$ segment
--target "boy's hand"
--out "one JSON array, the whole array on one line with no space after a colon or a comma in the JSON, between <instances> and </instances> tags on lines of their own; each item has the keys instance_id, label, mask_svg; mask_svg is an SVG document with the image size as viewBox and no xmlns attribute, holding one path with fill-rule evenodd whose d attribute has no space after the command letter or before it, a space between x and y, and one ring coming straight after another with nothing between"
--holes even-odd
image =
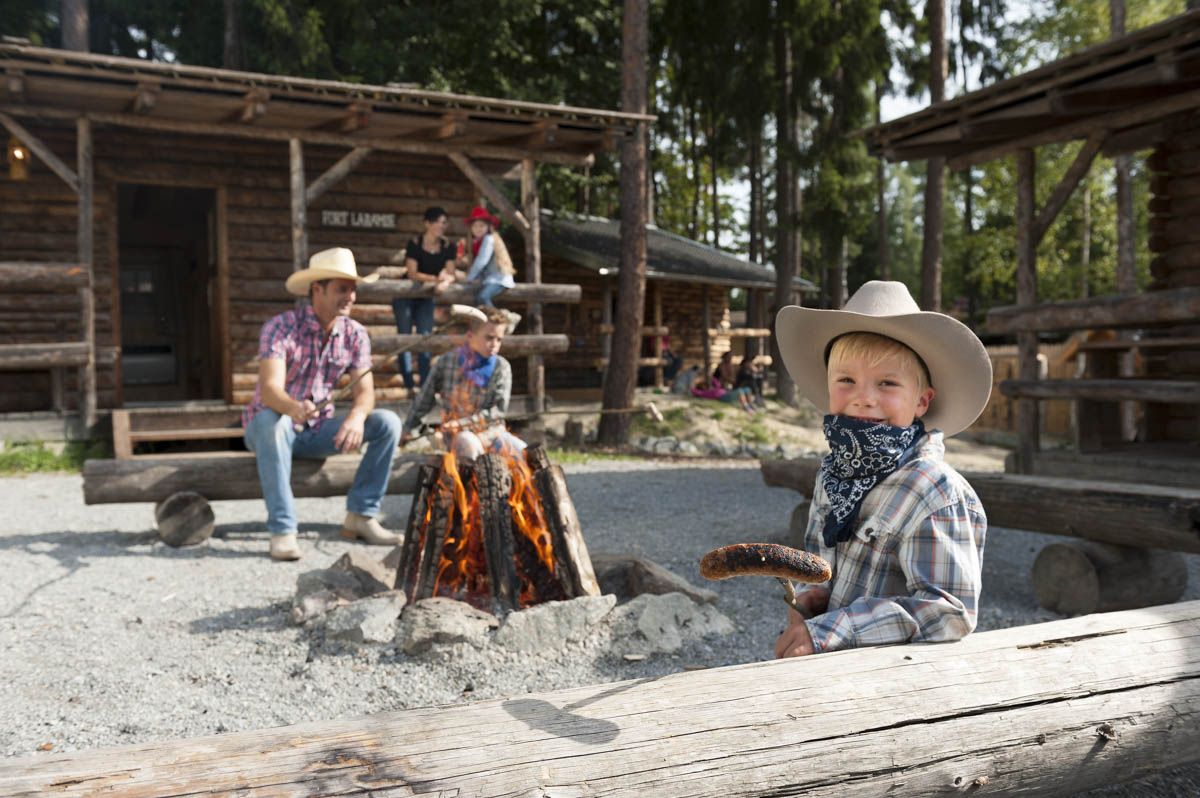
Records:
<instances>
[{"instance_id":1,"label":"boy's hand","mask_svg":"<svg viewBox=\"0 0 1200 798\"><path fill-rule=\"evenodd\" d=\"M810 655L814 653L813 642L809 631L803 617L795 609L789 609L789 625L779 637L775 645L774 651L776 658L783 658Z\"/></svg>"},{"instance_id":2,"label":"boy's hand","mask_svg":"<svg viewBox=\"0 0 1200 798\"><path fill-rule=\"evenodd\" d=\"M801 606L801 614L807 619L826 612L831 594L830 588L820 586L813 586L799 593L797 601Z\"/></svg>"}]
</instances>

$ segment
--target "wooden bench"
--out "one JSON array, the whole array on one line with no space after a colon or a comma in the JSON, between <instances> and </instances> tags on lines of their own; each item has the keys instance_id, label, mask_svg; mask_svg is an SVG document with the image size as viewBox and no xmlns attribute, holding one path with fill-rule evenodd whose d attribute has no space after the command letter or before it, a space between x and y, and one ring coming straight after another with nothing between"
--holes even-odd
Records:
<instances>
[{"instance_id":1,"label":"wooden bench","mask_svg":"<svg viewBox=\"0 0 1200 798\"><path fill-rule=\"evenodd\" d=\"M184 404L179 406L116 409L112 410L112 430L114 454L117 459L133 458L136 444L143 442L233 440L242 439L241 417L242 407L233 405L199 406Z\"/></svg>"},{"instance_id":2,"label":"wooden bench","mask_svg":"<svg viewBox=\"0 0 1200 798\"><path fill-rule=\"evenodd\" d=\"M522 796L808 796L1063 795L1128 781L1200 760L1200 660L1195 651L1200 601L975 633L957 643L870 647L823 655L726 667L460 704L316 721L284 727L7 760L0 776L0 794L12 797L116 795L169 797L183 795L461 797Z\"/></svg>"}]
</instances>

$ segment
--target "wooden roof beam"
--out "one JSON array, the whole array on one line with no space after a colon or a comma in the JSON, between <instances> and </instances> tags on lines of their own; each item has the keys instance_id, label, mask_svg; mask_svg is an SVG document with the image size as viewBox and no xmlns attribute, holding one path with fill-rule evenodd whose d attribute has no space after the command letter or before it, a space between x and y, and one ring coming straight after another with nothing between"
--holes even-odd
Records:
<instances>
[{"instance_id":1,"label":"wooden roof beam","mask_svg":"<svg viewBox=\"0 0 1200 798\"><path fill-rule=\"evenodd\" d=\"M434 126L415 131L417 135L431 141L444 141L464 136L467 129L467 118L465 114L457 113L448 113L442 115L440 123Z\"/></svg>"},{"instance_id":2,"label":"wooden roof beam","mask_svg":"<svg viewBox=\"0 0 1200 798\"><path fill-rule=\"evenodd\" d=\"M0 123L14 136L20 140L70 187L77 195L80 191L80 180L76 173L59 158L40 140L11 117L5 113L0 112Z\"/></svg>"},{"instance_id":3,"label":"wooden roof beam","mask_svg":"<svg viewBox=\"0 0 1200 798\"><path fill-rule=\"evenodd\" d=\"M531 228L530 222L507 198L471 161L464 153L452 152L448 157L484 196L488 198L497 208L503 218L515 226L523 233L528 232Z\"/></svg>"},{"instance_id":4,"label":"wooden roof beam","mask_svg":"<svg viewBox=\"0 0 1200 798\"><path fill-rule=\"evenodd\" d=\"M1174 120L1161 120L1123 130L1109 136L1102 147L1101 152L1106 158L1152 147L1168 139L1175 131L1177 126Z\"/></svg>"},{"instance_id":5,"label":"wooden roof beam","mask_svg":"<svg viewBox=\"0 0 1200 798\"><path fill-rule=\"evenodd\" d=\"M137 114L150 114L154 108L162 85L156 81L140 81L137 85L134 96L129 107L129 112Z\"/></svg>"},{"instance_id":6,"label":"wooden roof beam","mask_svg":"<svg viewBox=\"0 0 1200 798\"><path fill-rule=\"evenodd\" d=\"M540 120L532 125L530 132L525 132L515 135L492 139L489 143L501 146L512 146L524 149L539 149L556 144L558 125L548 120Z\"/></svg>"},{"instance_id":7,"label":"wooden roof beam","mask_svg":"<svg viewBox=\"0 0 1200 798\"><path fill-rule=\"evenodd\" d=\"M373 108L369 102L355 101L347 105L342 116L317 127L319 129L342 133L352 133L369 128L371 115Z\"/></svg>"},{"instance_id":8,"label":"wooden roof beam","mask_svg":"<svg viewBox=\"0 0 1200 798\"><path fill-rule=\"evenodd\" d=\"M1120 108L1142 104L1149 100L1172 96L1182 92L1200 88L1200 77L1182 81L1151 83L1118 87L1077 89L1068 91L1050 91L1051 105L1056 115L1063 115L1111 112Z\"/></svg>"},{"instance_id":9,"label":"wooden roof beam","mask_svg":"<svg viewBox=\"0 0 1200 798\"><path fill-rule=\"evenodd\" d=\"M7 95L10 101L21 103L25 102L26 98L25 91L26 85L23 70L10 67L5 69L5 82Z\"/></svg>"},{"instance_id":10,"label":"wooden roof beam","mask_svg":"<svg viewBox=\"0 0 1200 798\"><path fill-rule=\"evenodd\" d=\"M260 87L249 90L244 96L242 107L231 115L229 121L239 122L243 124L251 124L263 117L266 113L270 98L270 91Z\"/></svg>"},{"instance_id":11,"label":"wooden roof beam","mask_svg":"<svg viewBox=\"0 0 1200 798\"><path fill-rule=\"evenodd\" d=\"M1070 196L1082 178L1087 174L1094 159L1105 140L1106 134L1102 131L1091 134L1043 207L1034 220L1032 235L1034 248L1042 240L1049 227L1065 205Z\"/></svg>"}]
</instances>

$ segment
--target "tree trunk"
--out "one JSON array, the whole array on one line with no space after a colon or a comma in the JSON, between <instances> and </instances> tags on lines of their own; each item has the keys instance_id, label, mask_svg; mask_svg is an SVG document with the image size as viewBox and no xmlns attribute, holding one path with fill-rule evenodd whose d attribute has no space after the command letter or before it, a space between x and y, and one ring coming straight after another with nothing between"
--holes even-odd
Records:
<instances>
[{"instance_id":1,"label":"tree trunk","mask_svg":"<svg viewBox=\"0 0 1200 798\"><path fill-rule=\"evenodd\" d=\"M964 252L965 261L962 266L964 283L967 294L967 305L968 319L971 325L975 325L978 310L979 290L978 279L974 272L974 266L971 245L974 232L973 223L973 169L969 167L963 172L964 192L964 230L966 241Z\"/></svg>"},{"instance_id":2,"label":"tree trunk","mask_svg":"<svg viewBox=\"0 0 1200 798\"><path fill-rule=\"evenodd\" d=\"M633 407L638 359L644 315L646 260L646 124L639 121L632 136L623 142L621 157L621 262L618 278L618 300L611 356L604 380L603 409L625 409ZM645 115L647 107L647 82L648 10L646 0L625 0L622 32L622 110ZM632 415L623 413L611 413L601 417L597 440L610 446L628 442Z\"/></svg>"},{"instance_id":3,"label":"tree trunk","mask_svg":"<svg viewBox=\"0 0 1200 798\"><path fill-rule=\"evenodd\" d=\"M790 0L781 0L778 4L774 47L778 90L776 117L777 144L776 149L776 279L773 316L781 308L792 303L793 279L798 273L799 250L797 245L799 213L794 160L795 150L796 101L794 85L792 46L788 22L794 6ZM795 385L787 371L779 352L777 339L772 337L773 365L776 371L777 394L780 401L793 405L796 400Z\"/></svg>"},{"instance_id":4,"label":"tree trunk","mask_svg":"<svg viewBox=\"0 0 1200 798\"><path fill-rule=\"evenodd\" d=\"M753 263L761 263L761 240L760 211L762 187L761 182L761 169L760 164L762 155L761 124L757 124L751 132L750 141L748 176L750 185L750 194L748 220L749 224L749 260Z\"/></svg>"},{"instance_id":5,"label":"tree trunk","mask_svg":"<svg viewBox=\"0 0 1200 798\"><path fill-rule=\"evenodd\" d=\"M928 160L925 193L925 216L922 257L921 308L927 311L941 311L943 202L945 158L935 157ZM926 13L929 24L930 48L930 104L940 103L944 98L944 85L947 68L945 32L945 0L927 0Z\"/></svg>"},{"instance_id":6,"label":"tree trunk","mask_svg":"<svg viewBox=\"0 0 1200 798\"><path fill-rule=\"evenodd\" d=\"M880 279L885 280L892 280L888 217L886 198L886 165L885 160L881 155L876 163L877 203L878 264ZM882 81L877 81L875 89L875 120L877 125L881 123L881 104L883 96L883 86Z\"/></svg>"},{"instance_id":7,"label":"tree trunk","mask_svg":"<svg viewBox=\"0 0 1200 798\"><path fill-rule=\"evenodd\" d=\"M716 128L714 113L710 110L709 117L709 122L707 134L710 171L710 196L712 225L711 236L712 245L715 249L720 247L720 227L721 221L720 216L718 178L718 160Z\"/></svg>"},{"instance_id":8,"label":"tree trunk","mask_svg":"<svg viewBox=\"0 0 1200 798\"><path fill-rule=\"evenodd\" d=\"M243 61L241 11L241 0L224 0L224 36L223 59L222 64L225 69L240 70L244 69L245 65Z\"/></svg>"},{"instance_id":9,"label":"tree trunk","mask_svg":"<svg viewBox=\"0 0 1200 798\"><path fill-rule=\"evenodd\" d=\"M695 108L690 107L688 113L687 131L688 135L692 177L692 195L689 237L695 240L699 239L699 217L700 199L702 190L701 163L697 143L697 124Z\"/></svg>"},{"instance_id":10,"label":"tree trunk","mask_svg":"<svg viewBox=\"0 0 1200 798\"><path fill-rule=\"evenodd\" d=\"M66 50L85 52L89 52L89 12L87 0L61 0L61 9L62 47Z\"/></svg>"}]
</instances>

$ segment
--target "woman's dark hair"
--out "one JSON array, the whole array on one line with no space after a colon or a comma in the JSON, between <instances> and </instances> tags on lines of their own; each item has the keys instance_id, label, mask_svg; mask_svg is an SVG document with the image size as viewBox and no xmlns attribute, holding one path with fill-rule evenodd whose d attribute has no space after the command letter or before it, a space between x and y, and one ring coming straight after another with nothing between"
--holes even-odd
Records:
<instances>
[{"instance_id":1,"label":"woman's dark hair","mask_svg":"<svg viewBox=\"0 0 1200 798\"><path fill-rule=\"evenodd\" d=\"M443 208L437 206L433 206L426 209L423 217L425 222L435 222L439 219L447 215Z\"/></svg>"}]
</instances>

